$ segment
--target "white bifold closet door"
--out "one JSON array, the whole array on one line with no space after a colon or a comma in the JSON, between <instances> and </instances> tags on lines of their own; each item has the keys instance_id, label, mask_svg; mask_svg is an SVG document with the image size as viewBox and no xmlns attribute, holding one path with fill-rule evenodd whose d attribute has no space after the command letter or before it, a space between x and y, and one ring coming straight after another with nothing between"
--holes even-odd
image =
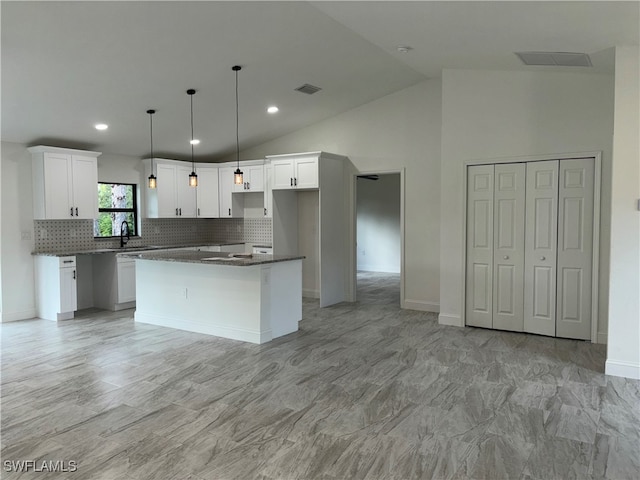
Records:
<instances>
[{"instance_id":1,"label":"white bifold closet door","mask_svg":"<svg viewBox=\"0 0 640 480\"><path fill-rule=\"evenodd\" d=\"M467 240L466 285L466 325L587 340L591 335L591 301L593 238L594 158L470 166L467 171Z\"/></svg>"},{"instance_id":2,"label":"white bifold closet door","mask_svg":"<svg viewBox=\"0 0 640 480\"><path fill-rule=\"evenodd\" d=\"M466 321L467 325L516 331L523 331L523 305L525 205L525 163L472 166L468 168L467 261L467 273Z\"/></svg>"}]
</instances>

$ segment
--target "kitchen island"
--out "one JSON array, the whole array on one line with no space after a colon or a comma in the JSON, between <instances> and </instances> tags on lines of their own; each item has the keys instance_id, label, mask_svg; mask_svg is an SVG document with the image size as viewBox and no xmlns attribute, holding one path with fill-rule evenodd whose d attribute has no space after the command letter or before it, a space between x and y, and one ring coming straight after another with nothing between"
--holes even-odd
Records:
<instances>
[{"instance_id":1,"label":"kitchen island","mask_svg":"<svg viewBox=\"0 0 640 480\"><path fill-rule=\"evenodd\" d=\"M261 344L281 336L297 331L302 313L302 256L284 256L255 254L249 258L230 257L227 253L196 251L154 251L118 255L136 258L136 304L135 321Z\"/></svg>"}]
</instances>

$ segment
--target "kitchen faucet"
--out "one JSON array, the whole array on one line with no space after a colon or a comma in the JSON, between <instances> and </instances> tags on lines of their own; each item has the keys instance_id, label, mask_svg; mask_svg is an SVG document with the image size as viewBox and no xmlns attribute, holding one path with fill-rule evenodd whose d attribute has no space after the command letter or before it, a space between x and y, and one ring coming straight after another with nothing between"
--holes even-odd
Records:
<instances>
[{"instance_id":1,"label":"kitchen faucet","mask_svg":"<svg viewBox=\"0 0 640 480\"><path fill-rule=\"evenodd\" d=\"M127 220L123 221L121 225L120 238L120 246L121 248L125 246L129 240L130 239L128 222L126 221ZM124 235L125 227L126 225L126 242L124 239L125 233Z\"/></svg>"}]
</instances>

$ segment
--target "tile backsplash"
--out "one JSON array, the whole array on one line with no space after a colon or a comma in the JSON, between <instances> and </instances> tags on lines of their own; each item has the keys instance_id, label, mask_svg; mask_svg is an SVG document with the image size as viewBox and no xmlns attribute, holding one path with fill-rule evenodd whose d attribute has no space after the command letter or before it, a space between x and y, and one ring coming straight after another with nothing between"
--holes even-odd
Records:
<instances>
[{"instance_id":1,"label":"tile backsplash","mask_svg":"<svg viewBox=\"0 0 640 480\"><path fill-rule=\"evenodd\" d=\"M272 245L272 219L266 218L182 219L142 219L141 237L130 238L129 246L152 245L172 245L238 242L265 245ZM90 250L100 248L118 248L119 238L95 239L93 235L93 220L34 220L34 251L38 252L67 250L72 251Z\"/></svg>"}]
</instances>

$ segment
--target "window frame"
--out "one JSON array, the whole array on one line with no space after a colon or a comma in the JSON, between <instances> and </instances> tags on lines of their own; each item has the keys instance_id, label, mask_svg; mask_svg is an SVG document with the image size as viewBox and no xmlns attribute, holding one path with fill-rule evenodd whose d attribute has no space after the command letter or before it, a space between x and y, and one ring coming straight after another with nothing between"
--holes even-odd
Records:
<instances>
[{"instance_id":1,"label":"window frame","mask_svg":"<svg viewBox=\"0 0 640 480\"><path fill-rule=\"evenodd\" d=\"M99 181L97 186L104 185L121 185L133 188L132 189L132 198L133 208L100 208L98 198L98 218L101 213L132 213L133 217L133 227L135 234L129 237L140 237L139 231L138 214L138 203L137 199L138 195L138 185L134 183L117 182L109 181ZM119 238L119 235L113 235L109 236L94 236L94 239L108 239ZM96 194L99 195L99 190Z\"/></svg>"}]
</instances>

